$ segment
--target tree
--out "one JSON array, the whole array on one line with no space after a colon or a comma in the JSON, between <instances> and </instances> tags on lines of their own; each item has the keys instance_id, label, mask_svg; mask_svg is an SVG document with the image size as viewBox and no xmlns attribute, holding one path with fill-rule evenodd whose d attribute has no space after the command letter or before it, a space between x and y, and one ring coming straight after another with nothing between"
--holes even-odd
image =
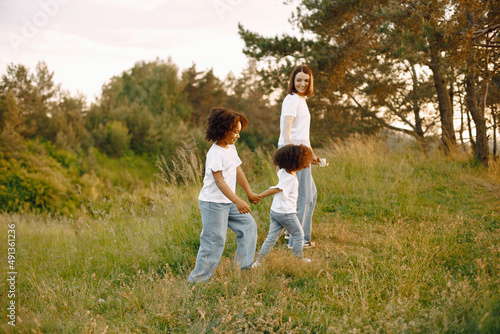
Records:
<instances>
[{"instance_id":1,"label":"tree","mask_svg":"<svg viewBox=\"0 0 500 334\"><path fill-rule=\"evenodd\" d=\"M191 118L192 108L186 97L184 90L185 83L180 79L177 66L170 60L164 61L158 59L152 62L137 62L132 69L125 71L119 76L114 77L103 88L101 99L96 104L92 105L87 113L86 121L87 127L92 134L95 146L107 151L108 123L113 122L120 122L128 129L130 136L130 148L135 152L141 154L164 154L171 151L170 143L162 139L162 133L170 133L170 129L182 128L184 124L189 122ZM175 134L180 138L187 136L186 132ZM158 128L160 123L164 128ZM113 129L117 128L116 124Z\"/></svg>"},{"instance_id":2,"label":"tree","mask_svg":"<svg viewBox=\"0 0 500 334\"><path fill-rule=\"evenodd\" d=\"M106 124L106 140L104 145L104 149L107 154L111 156L119 157L120 156L129 149L130 141L130 137L128 129L125 124L119 121L112 121Z\"/></svg>"},{"instance_id":3,"label":"tree","mask_svg":"<svg viewBox=\"0 0 500 334\"><path fill-rule=\"evenodd\" d=\"M500 74L497 73L493 78L491 84L489 88L490 91L488 95L487 103L490 109L491 113L492 120L493 126L492 124L493 140L493 157L496 159L498 151L497 142L497 132L499 127L500 121L500 111L498 107L500 104Z\"/></svg>"},{"instance_id":4,"label":"tree","mask_svg":"<svg viewBox=\"0 0 500 334\"><path fill-rule=\"evenodd\" d=\"M185 70L182 75L184 86L183 92L187 95L187 101L192 105L192 111L190 123L193 126L198 128L203 127L211 108L217 106L224 106L227 99L227 94L223 84L220 79L215 76L212 69L205 72L198 72L196 69L196 65L193 66Z\"/></svg>"},{"instance_id":5,"label":"tree","mask_svg":"<svg viewBox=\"0 0 500 334\"><path fill-rule=\"evenodd\" d=\"M23 138L20 133L24 132L23 130L24 123L24 119L19 111L18 105L14 94L12 91L8 91L5 95L0 95L0 150L5 157L18 157L20 152L24 149L24 145L22 144Z\"/></svg>"},{"instance_id":6,"label":"tree","mask_svg":"<svg viewBox=\"0 0 500 334\"><path fill-rule=\"evenodd\" d=\"M456 146L453 118L452 100L448 84L448 68L453 68L454 64L450 63L449 54L453 45L449 43L451 34L449 13L453 8L452 0L419 0L398 2L386 0L328 1L302 0L292 21L303 32L307 32L312 38L299 38L288 36L265 38L240 27L240 34L246 43L245 53L256 59L267 61L283 72L283 65L305 61L313 67L318 79L317 97L312 104L324 115L335 115L334 121L342 121L343 117L337 112L346 108L357 113L349 113L352 118L357 114L359 118L355 124L364 124L363 131L375 130L377 124L421 138L426 131L424 127L432 127L434 123L432 117L425 122L416 98L422 93L423 88L426 92L423 96L436 100L440 114L442 142L447 152ZM434 96L427 95L427 81L419 83L413 69L417 67L423 70L425 66L431 70L434 87ZM394 117L407 125L406 129L394 128ZM274 70L269 76L279 77ZM400 101L398 106L389 101ZM366 123L368 117L374 122Z\"/></svg>"},{"instance_id":7,"label":"tree","mask_svg":"<svg viewBox=\"0 0 500 334\"><path fill-rule=\"evenodd\" d=\"M500 70L500 66L498 62L500 54L500 1L482 0L477 1L463 0L456 0L453 15L455 32L453 40L457 46L453 53L455 61L463 63L466 81L466 104L475 124L476 135L474 155L484 166L488 166L489 149L485 111L490 83L496 73Z\"/></svg>"},{"instance_id":8,"label":"tree","mask_svg":"<svg viewBox=\"0 0 500 334\"><path fill-rule=\"evenodd\" d=\"M354 132L373 132L380 128L381 124L365 113L359 113L358 105L345 103L350 98L345 92L352 92L358 81L357 73L352 73L349 69L362 67L367 56L368 48L360 47L362 39L367 44L371 44L372 39L364 39L364 34L373 34L373 28L365 25L365 29L354 29L348 23L356 20L353 16L353 12L348 9L335 8L336 4L332 2L309 2L303 1L303 8L299 7L297 16L294 21L301 31L307 31L314 34L314 38L308 39L285 35L280 37L266 38L246 30L240 25L238 30L246 45L244 53L257 60L268 63L260 73L273 89L280 88L282 92L286 90L289 73L296 64L305 62L312 68L315 76L315 93L308 101L309 108L314 115L311 127L318 137L330 136L341 137ZM366 0L366 7L356 6L364 14L369 13L376 5ZM335 36L331 36L333 32L337 32Z\"/></svg>"},{"instance_id":9,"label":"tree","mask_svg":"<svg viewBox=\"0 0 500 334\"><path fill-rule=\"evenodd\" d=\"M82 150L86 152L92 145L90 134L85 126L84 110L86 109L86 105L85 97L81 95L73 97L66 93L61 93L58 101L51 108L51 116L49 120L48 139L53 142L56 148L63 149L77 153L81 153Z\"/></svg>"},{"instance_id":10,"label":"tree","mask_svg":"<svg viewBox=\"0 0 500 334\"><path fill-rule=\"evenodd\" d=\"M412 19L406 27L413 30L417 43L411 44L413 51L424 48L427 58L424 63L432 70L434 83L439 103L442 142L446 151L450 151L456 147L456 140L453 119L453 109L448 86L448 81L444 69L446 65L445 60L442 56L449 46L444 37L447 33L440 23L445 20L446 12L450 5L449 0L419 0L415 1L409 1L406 7L402 12ZM419 22L414 22L415 18Z\"/></svg>"},{"instance_id":11,"label":"tree","mask_svg":"<svg viewBox=\"0 0 500 334\"><path fill-rule=\"evenodd\" d=\"M241 112L246 115L249 120L249 127L241 133L242 139L252 149L259 147L274 147L278 140L280 111L279 106L271 104L269 90L263 86L258 73L257 64L255 60L250 60L246 68L244 68L240 76L236 77L231 73L225 78L226 88L228 94L226 106L236 111Z\"/></svg>"},{"instance_id":12,"label":"tree","mask_svg":"<svg viewBox=\"0 0 500 334\"><path fill-rule=\"evenodd\" d=\"M36 71L33 75L26 66L10 64L7 68L7 73L2 76L2 80L0 84L0 96L5 97L9 92L15 97L16 105L15 109L17 122L17 128L22 136L26 138L34 138L37 134L47 138L47 133L50 109L50 105L58 91L58 87L53 83L53 73L49 71L47 65L41 61L36 67Z\"/></svg>"}]
</instances>

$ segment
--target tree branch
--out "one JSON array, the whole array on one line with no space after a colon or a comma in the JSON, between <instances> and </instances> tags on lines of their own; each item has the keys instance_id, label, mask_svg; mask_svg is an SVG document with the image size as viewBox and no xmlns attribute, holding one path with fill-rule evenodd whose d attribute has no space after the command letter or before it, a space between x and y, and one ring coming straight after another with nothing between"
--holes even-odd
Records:
<instances>
[{"instance_id":1,"label":"tree branch","mask_svg":"<svg viewBox=\"0 0 500 334\"><path fill-rule=\"evenodd\" d=\"M397 127L389 124L383 119L377 116L376 117L376 113L371 111L367 108L363 106L353 97L351 93L347 93L348 95L363 112L385 127L396 131L405 133L409 135L418 139L418 138L417 134L413 131L406 129Z\"/></svg>"},{"instance_id":2,"label":"tree branch","mask_svg":"<svg viewBox=\"0 0 500 334\"><path fill-rule=\"evenodd\" d=\"M484 29L480 30L476 30L473 34L472 39L476 39L490 32L495 31L499 29L500 29L500 24L498 24L491 27L488 27Z\"/></svg>"}]
</instances>

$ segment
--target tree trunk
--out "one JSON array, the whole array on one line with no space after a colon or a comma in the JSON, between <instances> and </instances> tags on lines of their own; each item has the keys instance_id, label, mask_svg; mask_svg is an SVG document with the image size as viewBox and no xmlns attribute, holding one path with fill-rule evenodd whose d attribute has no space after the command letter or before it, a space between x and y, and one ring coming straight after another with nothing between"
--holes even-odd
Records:
<instances>
[{"instance_id":1,"label":"tree trunk","mask_svg":"<svg viewBox=\"0 0 500 334\"><path fill-rule=\"evenodd\" d=\"M467 110L467 121L469 136L469 140L471 147L472 152L475 156L476 149L474 137L472 131L472 126L471 122L470 113L468 109Z\"/></svg>"},{"instance_id":2,"label":"tree trunk","mask_svg":"<svg viewBox=\"0 0 500 334\"><path fill-rule=\"evenodd\" d=\"M411 65L413 85L412 98L412 104L415 120L415 132L417 136L417 140L419 144L421 149L426 153L427 149L424 138L424 132L422 126L422 119L420 116L420 106L419 102L420 98L417 72L414 64Z\"/></svg>"},{"instance_id":3,"label":"tree trunk","mask_svg":"<svg viewBox=\"0 0 500 334\"><path fill-rule=\"evenodd\" d=\"M466 152L466 149L463 136L464 128L464 111L463 102L461 94L459 96L460 109L461 119L459 135L460 141L462 147Z\"/></svg>"},{"instance_id":4,"label":"tree trunk","mask_svg":"<svg viewBox=\"0 0 500 334\"><path fill-rule=\"evenodd\" d=\"M429 66L433 73L434 82L438 97L442 134L442 141L446 152L456 149L456 139L454 130L452 104L448 90L446 78L442 72L442 66L440 61L439 52L436 46L431 46L430 49L431 63Z\"/></svg>"},{"instance_id":5,"label":"tree trunk","mask_svg":"<svg viewBox=\"0 0 500 334\"><path fill-rule=\"evenodd\" d=\"M476 134L475 157L486 167L488 167L489 146L488 143L486 121L478 101L477 86L477 81L473 59L467 59L468 71L466 78L467 106L470 112L476 127Z\"/></svg>"},{"instance_id":6,"label":"tree trunk","mask_svg":"<svg viewBox=\"0 0 500 334\"><path fill-rule=\"evenodd\" d=\"M497 112L496 107L492 107L491 110L493 121L493 157L495 161L497 158Z\"/></svg>"},{"instance_id":7,"label":"tree trunk","mask_svg":"<svg viewBox=\"0 0 500 334\"><path fill-rule=\"evenodd\" d=\"M476 134L475 157L486 167L488 167L489 147L487 132L486 120L484 116L484 112L486 104L486 100L488 89L487 71L488 55L486 55L485 90L481 96L482 97L481 101L478 101L478 92L477 69L476 65L477 59L476 52L472 42L466 60L466 91L467 95L466 99L468 108L470 112L476 127ZM467 11L468 29L474 29L475 23L474 17L472 11Z\"/></svg>"}]
</instances>

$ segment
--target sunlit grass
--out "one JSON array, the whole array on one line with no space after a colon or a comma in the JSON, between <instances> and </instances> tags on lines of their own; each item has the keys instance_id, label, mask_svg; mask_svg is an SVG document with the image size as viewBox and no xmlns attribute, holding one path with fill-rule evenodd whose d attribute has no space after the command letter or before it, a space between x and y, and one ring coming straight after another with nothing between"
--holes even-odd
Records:
<instances>
[{"instance_id":1,"label":"sunlit grass","mask_svg":"<svg viewBox=\"0 0 500 334\"><path fill-rule=\"evenodd\" d=\"M133 194L116 187L113 196L89 203L86 213L77 218L63 216L2 214L2 231L5 236L6 223L15 223L18 237L18 317L15 329L2 322L0 329L12 333L198 333L206 332L237 333L444 333L467 332L496 333L500 328L500 174L496 163L487 171L470 163L470 157L465 155L445 156L438 152L425 155L410 146L396 146L376 138L357 138L341 144L333 142L319 153L329 161L329 166L312 170L319 194L312 235L318 246L305 252L314 262L308 264L297 261L285 247L282 238L258 269L240 272L233 269L232 259L236 246L234 234L229 231L227 246L211 284L188 285L186 279L195 262L201 228L197 197L200 185L199 161L180 151L177 167L185 176L174 181L160 177L147 193L146 205ZM244 169L255 193L277 183L274 167L269 162L271 152L252 152L239 147ZM259 229L258 249L267 235L270 198L251 208ZM2 293L2 306L8 298Z\"/></svg>"}]
</instances>

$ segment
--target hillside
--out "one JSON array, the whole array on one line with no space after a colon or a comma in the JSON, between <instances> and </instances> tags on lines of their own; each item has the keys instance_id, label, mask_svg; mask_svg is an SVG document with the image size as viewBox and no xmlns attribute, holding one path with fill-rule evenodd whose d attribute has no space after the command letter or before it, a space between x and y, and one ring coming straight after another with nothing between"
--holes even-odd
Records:
<instances>
[{"instance_id":1,"label":"hillside","mask_svg":"<svg viewBox=\"0 0 500 334\"><path fill-rule=\"evenodd\" d=\"M436 150L425 155L410 145L385 141L380 138L354 138L341 144L332 142L319 153L330 162L326 168L313 167L319 196L313 226L313 238L318 247L306 250L312 264L298 263L285 248L282 238L259 268L239 273L231 267L236 246L234 234L229 231L226 249L212 284L187 285L186 279L195 262L201 228L197 197L201 185L200 172L202 162L187 149L177 154L177 173L182 176L175 180L162 179L152 184L145 200L140 200L135 192L116 188L107 196L88 204L82 217L28 213L1 214L2 235L7 236L7 229L14 229L16 236L16 327L1 322L0 329L8 333L238 333L444 333L466 332L495 333L500 330L500 167L496 161L487 170L473 162L469 155L446 156ZM249 181L254 191L261 191L276 183L275 169L270 164L270 152L242 147L238 149ZM258 224L259 249L267 233L270 199L265 199L258 205L252 205L252 213ZM9 297L2 292L2 305L8 305ZM1 254L7 254L7 245L4 241ZM8 290L7 282L3 280L3 292ZM2 318L6 320L6 308L2 308Z\"/></svg>"}]
</instances>

